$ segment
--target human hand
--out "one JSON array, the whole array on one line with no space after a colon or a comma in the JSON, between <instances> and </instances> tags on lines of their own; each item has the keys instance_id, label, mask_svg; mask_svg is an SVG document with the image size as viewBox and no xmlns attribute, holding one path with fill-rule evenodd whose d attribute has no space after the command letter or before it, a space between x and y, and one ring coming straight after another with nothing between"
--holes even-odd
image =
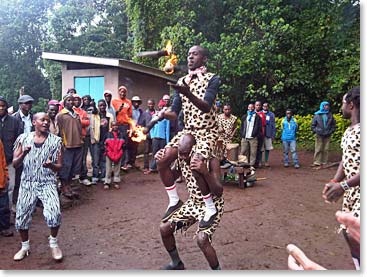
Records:
<instances>
[{"instance_id":1,"label":"human hand","mask_svg":"<svg viewBox=\"0 0 367 277\"><path fill-rule=\"evenodd\" d=\"M353 239L355 239L359 244L360 242L360 218L355 217L352 213L347 213L339 211L337 211L336 214L336 218L339 223L344 224L347 228L348 233L350 234Z\"/></svg>"},{"instance_id":2,"label":"human hand","mask_svg":"<svg viewBox=\"0 0 367 277\"><path fill-rule=\"evenodd\" d=\"M322 192L322 196L326 203L337 202L340 197L344 194L344 191L340 184L341 183L328 182L330 183L325 184L324 188Z\"/></svg>"},{"instance_id":3,"label":"human hand","mask_svg":"<svg viewBox=\"0 0 367 277\"><path fill-rule=\"evenodd\" d=\"M289 255L288 258L288 269L293 270L326 270L325 268L316 263L311 260L305 255L303 251L296 246L292 244L288 244L286 248Z\"/></svg>"},{"instance_id":4,"label":"human hand","mask_svg":"<svg viewBox=\"0 0 367 277\"><path fill-rule=\"evenodd\" d=\"M177 92L186 96L188 96L190 94L190 90L188 86L186 85L182 85L184 86L178 85L170 82L166 83L172 88L176 90Z\"/></svg>"},{"instance_id":5,"label":"human hand","mask_svg":"<svg viewBox=\"0 0 367 277\"><path fill-rule=\"evenodd\" d=\"M208 173L208 170L206 165L206 161L201 159L196 155L194 155L191 160L190 165L190 169L193 170L194 170L202 174L204 174Z\"/></svg>"},{"instance_id":6,"label":"human hand","mask_svg":"<svg viewBox=\"0 0 367 277\"><path fill-rule=\"evenodd\" d=\"M28 145L29 146L25 146L23 150L23 154L24 156L28 154L31 150L32 146Z\"/></svg>"},{"instance_id":7,"label":"human hand","mask_svg":"<svg viewBox=\"0 0 367 277\"><path fill-rule=\"evenodd\" d=\"M162 160L164 158L165 154L165 148L162 148L164 149L160 149L155 155L154 158L158 161Z\"/></svg>"}]
</instances>

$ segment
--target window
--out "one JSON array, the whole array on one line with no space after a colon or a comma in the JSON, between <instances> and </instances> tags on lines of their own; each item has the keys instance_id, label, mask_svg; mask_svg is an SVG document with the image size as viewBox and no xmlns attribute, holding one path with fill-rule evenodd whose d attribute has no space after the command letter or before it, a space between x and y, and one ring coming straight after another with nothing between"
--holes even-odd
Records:
<instances>
[{"instance_id":1,"label":"window","mask_svg":"<svg viewBox=\"0 0 367 277\"><path fill-rule=\"evenodd\" d=\"M82 97L85 95L90 95L92 99L94 99L96 103L98 100L103 99L104 85L104 78L103 76L101 77L74 77L74 87L79 95Z\"/></svg>"}]
</instances>

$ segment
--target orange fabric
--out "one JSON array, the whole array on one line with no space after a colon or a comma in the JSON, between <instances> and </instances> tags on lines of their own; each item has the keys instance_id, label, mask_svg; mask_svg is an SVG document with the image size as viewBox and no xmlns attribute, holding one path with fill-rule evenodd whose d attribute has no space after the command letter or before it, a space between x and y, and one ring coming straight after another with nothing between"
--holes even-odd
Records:
<instances>
[{"instance_id":1,"label":"orange fabric","mask_svg":"<svg viewBox=\"0 0 367 277\"><path fill-rule=\"evenodd\" d=\"M131 119L132 115L132 104L130 100L125 98L126 99L112 99L111 104L115 110L116 112L116 120L118 124L130 124ZM122 104L124 104L124 106L120 112L118 112L118 111Z\"/></svg>"},{"instance_id":2,"label":"orange fabric","mask_svg":"<svg viewBox=\"0 0 367 277\"><path fill-rule=\"evenodd\" d=\"M87 132L87 128L88 128L90 124L90 120L86 111L85 111L81 108L73 107L74 111L78 114L81 121L82 129L82 133L83 139L86 136Z\"/></svg>"},{"instance_id":3,"label":"orange fabric","mask_svg":"<svg viewBox=\"0 0 367 277\"><path fill-rule=\"evenodd\" d=\"M0 139L0 188L2 189L6 187L8 178L8 170L5 157L4 149L3 144Z\"/></svg>"}]
</instances>

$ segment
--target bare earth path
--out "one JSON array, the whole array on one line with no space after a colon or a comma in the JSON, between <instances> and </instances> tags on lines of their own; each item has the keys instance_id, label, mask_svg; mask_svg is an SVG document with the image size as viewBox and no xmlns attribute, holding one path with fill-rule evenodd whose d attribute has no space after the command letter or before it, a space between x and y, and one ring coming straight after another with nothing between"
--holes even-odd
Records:
<instances>
[{"instance_id":1,"label":"bare earth path","mask_svg":"<svg viewBox=\"0 0 367 277\"><path fill-rule=\"evenodd\" d=\"M321 193L324 183L333 177L336 167L320 170L314 170L309 167L312 161L312 152L299 152L301 169L282 168L281 151L275 150L271 154L270 169L258 169L258 177L267 177L250 188L240 189L233 183L224 185L225 211L221 224L214 236L213 241L223 270L278 270L287 269L287 255L285 247L288 243L294 243L303 249L307 255L325 267L331 269L354 269L343 235L336 233L337 225L334 215L336 210L340 209L341 202L330 205L324 203L321 197ZM41 209L37 209L30 231L31 255L21 262L15 262L11 259L20 246L18 234L9 238L0 237L0 269L80 269L84 270L103 269L144 269L151 270L158 269L169 261L160 239L159 228L159 220L169 202L157 174L143 175L141 171L133 170L124 175L120 190L104 191L101 184L88 188L82 187L83 198L79 204L63 211L63 221L59 238L61 247L64 253L63 263L55 263L51 258L47 242L48 230L43 219ZM185 235L178 233L176 238L179 251L187 269L197 270L209 268L193 237L197 226L193 226ZM179 193L185 200L187 196L184 184L179 184ZM339 155L331 155L330 162L338 161Z\"/></svg>"}]
</instances>

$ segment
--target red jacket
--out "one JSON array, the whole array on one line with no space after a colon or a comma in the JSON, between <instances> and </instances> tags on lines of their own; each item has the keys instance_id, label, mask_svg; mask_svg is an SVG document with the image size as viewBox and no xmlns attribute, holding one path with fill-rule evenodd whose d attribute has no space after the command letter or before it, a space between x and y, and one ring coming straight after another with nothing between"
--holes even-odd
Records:
<instances>
[{"instance_id":1,"label":"red jacket","mask_svg":"<svg viewBox=\"0 0 367 277\"><path fill-rule=\"evenodd\" d=\"M111 159L112 161L117 163L122 157L123 153L123 146L125 142L121 135L120 131L115 132L111 131L112 132L108 132L107 137L105 141L105 155Z\"/></svg>"}]
</instances>

